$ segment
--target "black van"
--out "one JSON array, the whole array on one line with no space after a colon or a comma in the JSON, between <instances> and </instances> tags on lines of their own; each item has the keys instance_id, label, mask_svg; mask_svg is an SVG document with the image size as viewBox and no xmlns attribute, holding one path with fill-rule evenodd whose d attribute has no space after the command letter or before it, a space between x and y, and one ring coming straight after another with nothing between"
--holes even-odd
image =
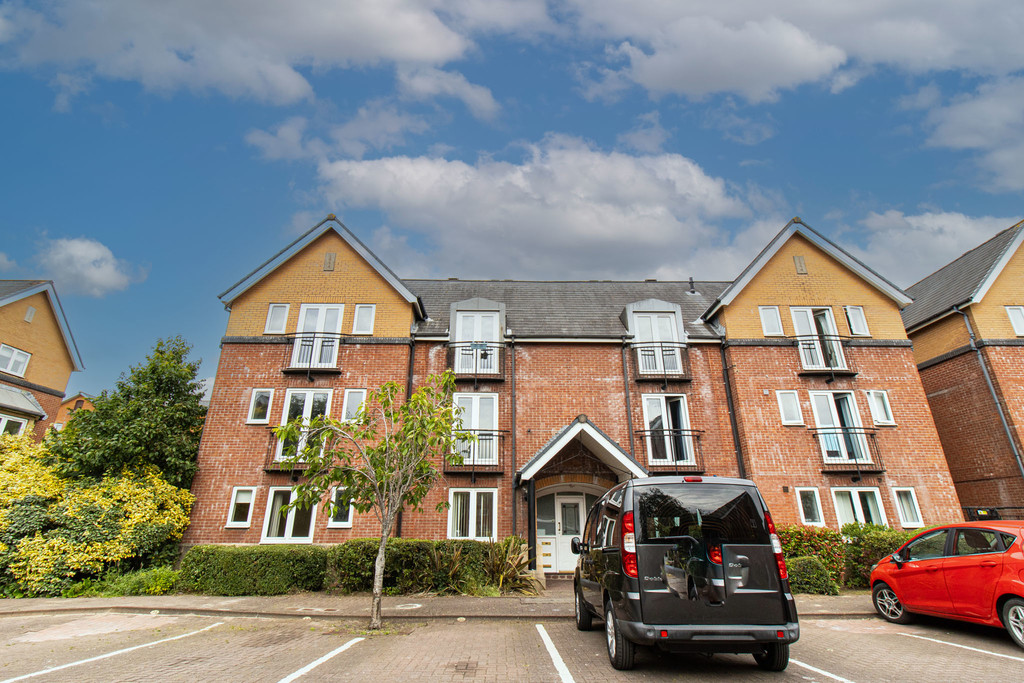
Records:
<instances>
[{"instance_id":1,"label":"black van","mask_svg":"<svg viewBox=\"0 0 1024 683\"><path fill-rule=\"evenodd\" d=\"M572 551L579 555L574 579L576 624L579 630L590 630L594 615L604 618L610 662L615 669L629 669L633 667L636 645L650 645L669 651L751 653L761 668L779 672L789 665L789 644L799 639L798 620L780 544L770 515L754 482L743 479L693 476L660 476L629 480L609 490L589 511L582 537L572 539Z\"/></svg>"}]
</instances>

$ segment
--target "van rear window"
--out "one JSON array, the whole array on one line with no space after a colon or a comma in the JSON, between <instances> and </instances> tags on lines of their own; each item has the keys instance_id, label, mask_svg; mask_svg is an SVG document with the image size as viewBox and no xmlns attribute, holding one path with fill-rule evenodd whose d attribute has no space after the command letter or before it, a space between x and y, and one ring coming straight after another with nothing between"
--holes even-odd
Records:
<instances>
[{"instance_id":1,"label":"van rear window","mask_svg":"<svg viewBox=\"0 0 1024 683\"><path fill-rule=\"evenodd\" d=\"M754 488L732 485L702 484L698 485L676 484L637 486L635 509L639 511L638 529L640 542L670 542L685 536L704 541L731 544L766 544L771 542L759 501L755 497Z\"/></svg>"}]
</instances>

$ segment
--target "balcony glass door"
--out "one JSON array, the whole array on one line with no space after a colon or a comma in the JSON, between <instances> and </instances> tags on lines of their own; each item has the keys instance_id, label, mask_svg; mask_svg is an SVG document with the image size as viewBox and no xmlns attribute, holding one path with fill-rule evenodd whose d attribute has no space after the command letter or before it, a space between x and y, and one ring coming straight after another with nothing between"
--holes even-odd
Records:
<instances>
[{"instance_id":1,"label":"balcony glass door","mask_svg":"<svg viewBox=\"0 0 1024 683\"><path fill-rule=\"evenodd\" d=\"M639 371L641 373L663 373L674 374L680 371L680 360L675 320L675 315L668 313L634 313L635 339Z\"/></svg>"},{"instance_id":2,"label":"balcony glass door","mask_svg":"<svg viewBox=\"0 0 1024 683\"><path fill-rule=\"evenodd\" d=\"M852 394L845 392L810 392L815 420L823 455L826 462L841 462L845 461L870 462L865 437L860 425L857 408Z\"/></svg>"},{"instance_id":3,"label":"balcony glass door","mask_svg":"<svg viewBox=\"0 0 1024 683\"><path fill-rule=\"evenodd\" d=\"M688 410L685 396L646 395L644 399L644 409L647 428L647 445L650 464L669 464L674 463L689 464L694 462L692 437L689 431Z\"/></svg>"},{"instance_id":4,"label":"balcony glass door","mask_svg":"<svg viewBox=\"0 0 1024 683\"><path fill-rule=\"evenodd\" d=\"M343 305L302 304L300 311L299 320L292 360L292 367L332 368L336 366L343 311Z\"/></svg>"},{"instance_id":5,"label":"balcony glass door","mask_svg":"<svg viewBox=\"0 0 1024 683\"><path fill-rule=\"evenodd\" d=\"M462 429L473 433L477 437L477 441L461 441L457 443L456 449L463 459L463 464L492 465L498 463L497 404L497 396L493 394L456 394L454 400L456 407L461 411Z\"/></svg>"},{"instance_id":6,"label":"balcony glass door","mask_svg":"<svg viewBox=\"0 0 1024 683\"><path fill-rule=\"evenodd\" d=\"M830 308L790 308L804 369L846 369L845 360Z\"/></svg>"},{"instance_id":7,"label":"balcony glass door","mask_svg":"<svg viewBox=\"0 0 1024 683\"><path fill-rule=\"evenodd\" d=\"M455 373L460 374L485 373L496 373L498 369L498 328L499 316L497 312L458 312L456 316L455 337Z\"/></svg>"}]
</instances>

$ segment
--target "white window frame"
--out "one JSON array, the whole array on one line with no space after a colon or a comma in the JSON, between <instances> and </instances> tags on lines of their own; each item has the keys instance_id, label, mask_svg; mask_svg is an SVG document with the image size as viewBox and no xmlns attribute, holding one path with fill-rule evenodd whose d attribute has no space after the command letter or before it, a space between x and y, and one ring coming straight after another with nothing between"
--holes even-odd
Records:
<instances>
[{"instance_id":1,"label":"white window frame","mask_svg":"<svg viewBox=\"0 0 1024 683\"><path fill-rule=\"evenodd\" d=\"M802 407L800 403L799 394L797 390L776 390L776 396L778 405L780 412L780 417L782 425L799 425L803 426L805 424L802 411ZM787 420L785 408L783 404L783 396L792 397L798 415L798 419L794 420Z\"/></svg>"},{"instance_id":2,"label":"white window frame","mask_svg":"<svg viewBox=\"0 0 1024 683\"><path fill-rule=\"evenodd\" d=\"M24 377L28 365L31 359L32 354L12 346L5 344L0 344L0 354L8 350L11 355L4 367L0 367L0 371L19 377ZM19 371L14 370L20 358L23 361Z\"/></svg>"},{"instance_id":3,"label":"white window frame","mask_svg":"<svg viewBox=\"0 0 1024 683\"><path fill-rule=\"evenodd\" d=\"M469 399L472 405L470 420L462 424L462 430L475 433L478 438L476 442L456 442L455 450L463 456L463 465L495 465L499 463L500 457L498 393L479 393L463 392L453 394L452 399L454 408L458 409L460 400ZM491 399L492 405L491 423L493 427L486 429L480 427L481 421L480 403L482 398ZM489 443L490 447L481 447L480 435L488 437L483 443Z\"/></svg>"},{"instance_id":4,"label":"white window frame","mask_svg":"<svg viewBox=\"0 0 1024 683\"><path fill-rule=\"evenodd\" d=\"M355 418L355 414L366 400L367 393L367 389L345 389L343 399L343 406L341 416L341 421L350 421ZM355 406L352 417L349 417L349 411L352 406L355 401Z\"/></svg>"},{"instance_id":5,"label":"white window frame","mask_svg":"<svg viewBox=\"0 0 1024 683\"><path fill-rule=\"evenodd\" d=\"M352 333L358 335L372 335L375 322L375 304L355 304L352 327ZM356 326L359 319L360 310L364 310L369 309L370 313L368 328L360 328Z\"/></svg>"},{"instance_id":6,"label":"white window frame","mask_svg":"<svg viewBox=\"0 0 1024 683\"><path fill-rule=\"evenodd\" d=\"M327 401L324 416L329 416L333 397L333 389L300 389L288 388L286 392L282 411L281 426L288 424L288 414L292 396L296 394L306 394L303 412L303 423L308 425L311 416L313 403L312 396L317 393L327 393ZM284 447L284 441L278 440L275 461L281 460ZM301 452L305 444L305 435L299 437L297 452Z\"/></svg>"},{"instance_id":7,"label":"white window frame","mask_svg":"<svg viewBox=\"0 0 1024 683\"><path fill-rule=\"evenodd\" d=\"M257 486L236 486L232 490L225 527L230 528L249 528L251 525L251 521L256 502ZM247 491L251 495L247 519L243 522L233 521L234 512L238 496L241 491Z\"/></svg>"},{"instance_id":8,"label":"white window frame","mask_svg":"<svg viewBox=\"0 0 1024 683\"><path fill-rule=\"evenodd\" d=\"M837 492L849 492L854 509L855 521L864 524L866 523L861 504L859 494L863 492L873 493L876 501L883 526L888 526L887 517L884 508L883 500L877 487L835 487L830 489L832 500L836 514L837 523L840 528L847 523L841 520L839 516L840 507L838 504Z\"/></svg>"},{"instance_id":9,"label":"white window frame","mask_svg":"<svg viewBox=\"0 0 1024 683\"><path fill-rule=\"evenodd\" d=\"M265 325L264 334L287 334L287 327L288 317L290 310L290 304L281 304L271 303L268 307L268 311ZM282 321L280 327L272 327L273 314L275 309L284 309L284 316Z\"/></svg>"},{"instance_id":10,"label":"white window frame","mask_svg":"<svg viewBox=\"0 0 1024 683\"><path fill-rule=\"evenodd\" d=\"M17 417L4 414L0 414L0 434L4 434L8 433L6 430L8 424L12 422L17 422L21 424L19 429L15 436L19 436L24 434L28 425L28 420L25 418Z\"/></svg>"},{"instance_id":11,"label":"white window frame","mask_svg":"<svg viewBox=\"0 0 1024 683\"><path fill-rule=\"evenodd\" d=\"M896 425L887 391L883 390L866 390L867 401L874 425Z\"/></svg>"},{"instance_id":12,"label":"white window frame","mask_svg":"<svg viewBox=\"0 0 1024 683\"><path fill-rule=\"evenodd\" d=\"M684 394L641 394L642 408L643 408L645 439L649 464L666 465L691 465L696 463L695 445L690 430L690 423L688 407L688 397ZM675 426L661 427L666 430L683 430L679 441L686 455L685 459L675 460L671 457L676 448L672 441L673 436L670 432L662 435L665 458L654 458L654 438L650 432L655 430L650 426L652 417L649 408L649 401L657 401L662 419L669 417L668 404L669 399L679 401L681 405L680 416L682 424Z\"/></svg>"},{"instance_id":13,"label":"white window frame","mask_svg":"<svg viewBox=\"0 0 1024 683\"><path fill-rule=\"evenodd\" d=\"M300 307L291 363L292 367L333 368L337 367L337 360L340 343L342 324L344 313L344 304L334 303L307 304L303 303ZM313 330L303 329L308 312L316 310L317 315ZM328 312L337 309L337 317L334 326L328 326L327 322ZM325 349L331 357L324 360ZM304 358L308 349L309 359Z\"/></svg>"},{"instance_id":14,"label":"white window frame","mask_svg":"<svg viewBox=\"0 0 1024 683\"><path fill-rule=\"evenodd\" d=\"M498 506L498 488L469 488L461 487L449 489L449 501L447 535L449 539L486 541L496 541L498 520L497 516ZM480 493L492 493L492 534L488 536L474 536L458 537L453 535L453 513L455 508L454 501L455 494L461 492L469 492L469 522L472 528L476 522L477 503Z\"/></svg>"},{"instance_id":15,"label":"white window frame","mask_svg":"<svg viewBox=\"0 0 1024 683\"><path fill-rule=\"evenodd\" d=\"M765 337L784 336L784 331L778 306L759 306L759 314L763 333ZM778 331L773 331L769 329L770 327L769 323L773 323Z\"/></svg>"},{"instance_id":16,"label":"white window frame","mask_svg":"<svg viewBox=\"0 0 1024 683\"><path fill-rule=\"evenodd\" d=\"M1005 306L1009 320L1016 336L1024 336L1024 306Z\"/></svg>"},{"instance_id":17,"label":"white window frame","mask_svg":"<svg viewBox=\"0 0 1024 683\"><path fill-rule=\"evenodd\" d=\"M339 522L334 519L334 509L328 517L327 522L327 528L338 529L349 529L353 527L353 522L355 511L354 506L350 502L347 522ZM336 503L338 493L345 489L341 487L334 487L331 491L331 500L332 504Z\"/></svg>"},{"instance_id":18,"label":"white window frame","mask_svg":"<svg viewBox=\"0 0 1024 683\"><path fill-rule=\"evenodd\" d=\"M870 337L870 332L863 306L857 305L849 305L844 307L845 312L849 328L852 336Z\"/></svg>"},{"instance_id":19,"label":"white window frame","mask_svg":"<svg viewBox=\"0 0 1024 683\"><path fill-rule=\"evenodd\" d=\"M789 307L802 365L805 370L846 370L847 367L832 308L828 306L803 307ZM818 329L816 313L824 313L825 329ZM826 361L826 350L834 357L835 365L829 365Z\"/></svg>"},{"instance_id":20,"label":"white window frame","mask_svg":"<svg viewBox=\"0 0 1024 683\"><path fill-rule=\"evenodd\" d=\"M871 452L862 426L854 392L850 391L824 392L820 391L810 391L811 406L823 458L825 463L833 464L840 463L872 463ZM849 397L853 423L844 427L841 423L841 417L835 403L835 396L841 394ZM855 430L848 435L850 439L855 440L855 447L860 449L862 457L850 457L849 446L844 429ZM821 416L816 398L820 396L828 396L829 416ZM829 450L837 451L839 456L829 456ZM831 450L829 446L836 447Z\"/></svg>"},{"instance_id":21,"label":"white window frame","mask_svg":"<svg viewBox=\"0 0 1024 683\"><path fill-rule=\"evenodd\" d=\"M821 503L819 491L817 487L795 487L798 509L802 525L824 527L825 523L823 511ZM804 514L804 510L802 496L806 492L813 492L814 498L819 520L815 522L807 520Z\"/></svg>"},{"instance_id":22,"label":"white window frame","mask_svg":"<svg viewBox=\"0 0 1024 683\"><path fill-rule=\"evenodd\" d=\"M273 403L274 388L254 388L252 392L246 420L246 424L252 424L256 425L265 424L269 424ZM269 393L266 416L263 420L253 418L253 412L256 402L257 396L261 393Z\"/></svg>"},{"instance_id":23,"label":"white window frame","mask_svg":"<svg viewBox=\"0 0 1024 683\"><path fill-rule=\"evenodd\" d=\"M461 310L456 312L454 342L458 345L453 348L455 354L453 363L456 374L474 373L479 374L497 374L499 370L498 355L500 351L500 311ZM493 324L485 324L485 321L493 319Z\"/></svg>"},{"instance_id":24,"label":"white window frame","mask_svg":"<svg viewBox=\"0 0 1024 683\"><path fill-rule=\"evenodd\" d=\"M674 374L682 371L679 343L679 318L674 311L634 311L632 315L633 343L634 349L637 354L637 369L639 374ZM639 333L639 320L650 318L651 339L644 339ZM657 322L668 319L669 338L661 339L662 335Z\"/></svg>"},{"instance_id":25,"label":"white window frame","mask_svg":"<svg viewBox=\"0 0 1024 683\"><path fill-rule=\"evenodd\" d=\"M902 526L905 528L920 528L925 526L921 509L916 496L916 490L912 487L893 487L892 490L894 504ZM917 514L917 520L908 520L904 518L904 513L899 498L899 493L905 493L909 492L914 509Z\"/></svg>"},{"instance_id":26,"label":"white window frame","mask_svg":"<svg viewBox=\"0 0 1024 683\"><path fill-rule=\"evenodd\" d=\"M272 503L275 492L282 491L289 491L293 494L289 498L290 504L294 495L294 488L285 486L286 487L270 487L264 514L264 520L260 544L291 544L298 543L311 544L315 532L317 505L313 503L310 515L309 535L305 537L297 537L292 535L294 519L296 510L295 508L290 509L287 516L284 536L280 538L268 536Z\"/></svg>"}]
</instances>

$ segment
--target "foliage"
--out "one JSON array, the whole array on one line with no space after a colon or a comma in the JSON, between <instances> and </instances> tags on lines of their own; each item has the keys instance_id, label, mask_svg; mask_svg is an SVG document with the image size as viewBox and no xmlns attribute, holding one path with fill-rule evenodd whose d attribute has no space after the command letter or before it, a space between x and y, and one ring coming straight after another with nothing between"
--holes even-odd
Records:
<instances>
[{"instance_id":1,"label":"foliage","mask_svg":"<svg viewBox=\"0 0 1024 683\"><path fill-rule=\"evenodd\" d=\"M386 545L386 558L383 591L389 594L406 594L424 592L447 594L476 591L486 580L484 565L487 544L478 541L462 540L435 541L414 539L389 538ZM372 591L374 559L378 548L378 539L352 539L327 550L326 589L344 592Z\"/></svg>"},{"instance_id":2,"label":"foliage","mask_svg":"<svg viewBox=\"0 0 1024 683\"><path fill-rule=\"evenodd\" d=\"M152 567L154 568L121 574L111 573L101 579L87 578L74 584L63 593L63 597L69 598L78 597L107 597L166 594L174 589L179 573L169 567Z\"/></svg>"},{"instance_id":3,"label":"foliage","mask_svg":"<svg viewBox=\"0 0 1024 683\"><path fill-rule=\"evenodd\" d=\"M0 440L0 588L7 595L61 595L75 580L97 576L113 568L124 570L166 562L174 557L176 544L187 526L193 498L189 492L170 485L153 469L105 477L98 481L73 481L61 478L46 462L49 456L44 446L34 444L26 437L2 436Z\"/></svg>"},{"instance_id":4,"label":"foliage","mask_svg":"<svg viewBox=\"0 0 1024 683\"><path fill-rule=\"evenodd\" d=\"M318 503L336 487L343 488L351 503L358 512L373 510L382 528L375 559L370 629L378 629L382 626L381 607L386 561L386 542L403 508L419 509L420 504L441 476L435 463L454 457L456 440L468 438L468 434L454 431L460 421L453 408L454 375L449 371L433 376L404 402L399 399L404 389L393 380L369 392L356 417L349 421L339 421L321 415L307 424L300 418L278 429L277 434L284 444L285 463L294 466L305 463L305 482L298 485L291 506L305 507ZM333 514L334 501L330 501L327 513Z\"/></svg>"},{"instance_id":5,"label":"foliage","mask_svg":"<svg viewBox=\"0 0 1024 683\"><path fill-rule=\"evenodd\" d=\"M62 430L48 432L47 447L60 474L68 478L87 477L95 479L118 474L124 470L142 471L155 466L170 484L187 489L196 470L196 458L206 410L200 403L203 388L196 378L200 361L188 361L187 356L191 348L181 337L166 340L159 340L145 362L131 368L127 377L123 373L112 392L105 391L93 401L94 410L76 410Z\"/></svg>"},{"instance_id":6,"label":"foliage","mask_svg":"<svg viewBox=\"0 0 1024 683\"><path fill-rule=\"evenodd\" d=\"M835 530L823 527L800 526L799 525L778 528L778 534L783 547L783 554L787 559L808 556L815 556L820 560L828 573L830 580L837 583L841 581L845 563L845 545L841 534Z\"/></svg>"},{"instance_id":7,"label":"foliage","mask_svg":"<svg viewBox=\"0 0 1024 683\"><path fill-rule=\"evenodd\" d=\"M488 584L495 586L503 593L536 594L536 583L529 569L528 544L519 536L510 536L498 542L489 544L484 566Z\"/></svg>"},{"instance_id":8,"label":"foliage","mask_svg":"<svg viewBox=\"0 0 1024 683\"><path fill-rule=\"evenodd\" d=\"M832 579L828 570L819 557L815 556L800 556L787 560L787 564L791 589L793 593L804 593L826 595L839 595L839 586L836 581Z\"/></svg>"},{"instance_id":9,"label":"foliage","mask_svg":"<svg viewBox=\"0 0 1024 683\"><path fill-rule=\"evenodd\" d=\"M868 586L871 569L880 559L892 553L921 530L902 531L879 525L853 523L842 526L842 534L847 538L846 555L846 585L852 588L864 588Z\"/></svg>"},{"instance_id":10,"label":"foliage","mask_svg":"<svg viewBox=\"0 0 1024 683\"><path fill-rule=\"evenodd\" d=\"M317 591L323 589L327 551L324 547L305 545L233 546L199 545L191 548L182 558L177 587L182 590L217 595L276 595L298 590Z\"/></svg>"}]
</instances>

